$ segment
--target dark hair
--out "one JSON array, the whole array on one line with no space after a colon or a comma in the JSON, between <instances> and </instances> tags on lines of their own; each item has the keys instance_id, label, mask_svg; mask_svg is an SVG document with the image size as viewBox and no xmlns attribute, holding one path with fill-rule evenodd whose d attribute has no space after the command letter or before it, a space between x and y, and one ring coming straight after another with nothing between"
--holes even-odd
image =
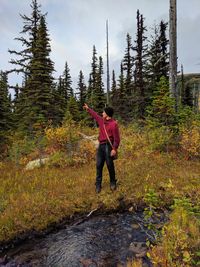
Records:
<instances>
[{"instance_id":1,"label":"dark hair","mask_svg":"<svg viewBox=\"0 0 200 267\"><path fill-rule=\"evenodd\" d=\"M112 107L105 107L104 110L106 114L110 117L112 117L114 113L114 111Z\"/></svg>"}]
</instances>

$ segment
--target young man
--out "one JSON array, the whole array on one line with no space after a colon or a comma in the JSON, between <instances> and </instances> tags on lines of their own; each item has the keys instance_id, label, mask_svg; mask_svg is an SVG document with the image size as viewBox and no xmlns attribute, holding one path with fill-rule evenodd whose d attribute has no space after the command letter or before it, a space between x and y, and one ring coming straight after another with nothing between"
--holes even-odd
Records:
<instances>
[{"instance_id":1,"label":"young man","mask_svg":"<svg viewBox=\"0 0 200 267\"><path fill-rule=\"evenodd\" d=\"M114 112L112 108L110 107L106 107L102 113L102 117L98 115L95 111L90 108L89 108L87 104L84 104L83 108L87 110L90 115L95 119L99 126L99 136L98 138L99 142L99 146L97 151L96 166L96 193L100 193L101 191L102 179L102 174L105 161L109 172L110 180L110 187L112 191L117 189L116 188L115 168L114 166L113 157L116 155L120 140L119 130L117 122L112 118ZM107 137L107 134L112 144L112 146L111 146Z\"/></svg>"}]
</instances>

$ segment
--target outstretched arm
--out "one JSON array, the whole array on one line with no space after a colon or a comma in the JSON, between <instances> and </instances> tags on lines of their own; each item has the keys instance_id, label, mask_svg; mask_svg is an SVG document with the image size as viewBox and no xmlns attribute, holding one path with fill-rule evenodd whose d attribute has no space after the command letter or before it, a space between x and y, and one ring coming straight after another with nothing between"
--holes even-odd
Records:
<instances>
[{"instance_id":1,"label":"outstretched arm","mask_svg":"<svg viewBox=\"0 0 200 267\"><path fill-rule=\"evenodd\" d=\"M89 107L86 103L85 103L83 107L84 109L88 111L88 113L97 121L98 125L99 123L102 119L102 117L98 115L95 111L90 108Z\"/></svg>"}]
</instances>

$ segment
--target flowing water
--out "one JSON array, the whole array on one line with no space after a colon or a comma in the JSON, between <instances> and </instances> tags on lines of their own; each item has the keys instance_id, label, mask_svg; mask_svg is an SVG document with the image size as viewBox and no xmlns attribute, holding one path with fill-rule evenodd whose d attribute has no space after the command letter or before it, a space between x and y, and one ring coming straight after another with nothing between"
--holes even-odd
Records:
<instances>
[{"instance_id":1,"label":"flowing water","mask_svg":"<svg viewBox=\"0 0 200 267\"><path fill-rule=\"evenodd\" d=\"M19 266L24 267L38 266L41 267L93 267L97 266L102 267L107 267L126 266L127 259L141 258L143 262L143 266L152 266L152 265L146 256L147 249L146 240L155 241L156 235L156 226L159 226L164 220L162 214L151 220L151 226L153 225L154 230L149 230L142 213L134 213L128 212L108 215L100 215L89 218L85 221L80 222L70 226L66 224L64 228L55 233L52 233L42 238L33 238L14 248L1 255L0 262L0 266L13 267Z\"/></svg>"}]
</instances>

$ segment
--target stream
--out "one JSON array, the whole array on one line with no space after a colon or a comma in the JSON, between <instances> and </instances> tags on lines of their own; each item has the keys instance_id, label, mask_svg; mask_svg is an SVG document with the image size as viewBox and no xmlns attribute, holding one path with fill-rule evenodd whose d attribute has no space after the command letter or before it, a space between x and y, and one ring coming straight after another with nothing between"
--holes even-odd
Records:
<instances>
[{"instance_id":1,"label":"stream","mask_svg":"<svg viewBox=\"0 0 200 267\"><path fill-rule=\"evenodd\" d=\"M143 213L123 212L125 213L116 213L108 215L101 215L91 216L86 220L75 223L72 225L67 224L57 232L51 233L42 238L33 238L22 243L14 248L10 249L0 256L0 267L30 267L34 266L43 267L109 267L127 266L127 259L141 258L144 267L148 267L153 266L146 255L148 249L146 245L146 241L155 242L158 232L157 228L161 228L166 219L164 214L159 214L147 221ZM152 229L148 229L149 225L153 226Z\"/></svg>"}]
</instances>

